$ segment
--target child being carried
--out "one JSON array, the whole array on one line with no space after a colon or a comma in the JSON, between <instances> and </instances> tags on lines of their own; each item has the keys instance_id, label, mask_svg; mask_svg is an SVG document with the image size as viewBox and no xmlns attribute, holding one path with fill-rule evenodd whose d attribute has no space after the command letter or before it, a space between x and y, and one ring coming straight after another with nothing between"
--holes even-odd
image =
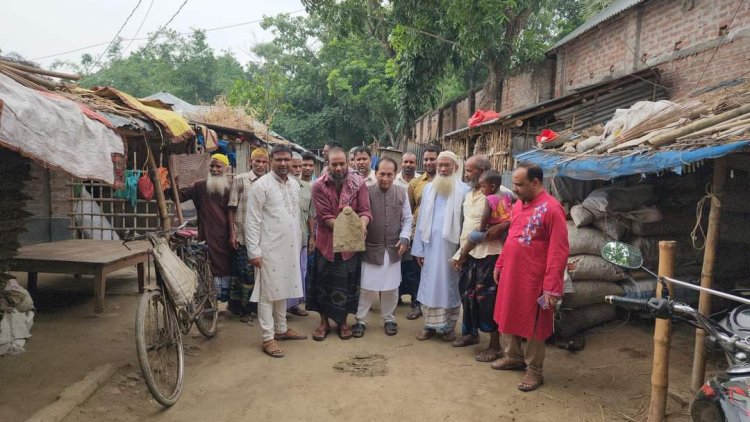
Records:
<instances>
[{"instance_id":1,"label":"child being carried","mask_svg":"<svg viewBox=\"0 0 750 422\"><path fill-rule=\"evenodd\" d=\"M511 218L512 205L515 198L514 194L508 189L502 186L502 175L498 172L494 170L487 170L479 177L479 186L486 199L484 209L479 227L474 230L469 234L466 242L462 248L459 261L459 265L463 264L477 244L485 240L490 227L500 224L506 223L509 225Z\"/></svg>"}]
</instances>

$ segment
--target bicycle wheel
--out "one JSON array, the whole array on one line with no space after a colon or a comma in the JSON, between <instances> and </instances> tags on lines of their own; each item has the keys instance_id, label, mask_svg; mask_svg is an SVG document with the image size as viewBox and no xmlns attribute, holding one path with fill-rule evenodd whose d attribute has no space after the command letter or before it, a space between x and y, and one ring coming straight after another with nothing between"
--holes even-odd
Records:
<instances>
[{"instance_id":1,"label":"bicycle wheel","mask_svg":"<svg viewBox=\"0 0 750 422\"><path fill-rule=\"evenodd\" d=\"M216 294L210 269L210 264L204 255L199 254L197 257L197 264L195 269L198 274L198 284L194 298L196 309L202 309L200 313L196 316L196 325L201 334L208 338L212 338L217 333L218 317L218 301Z\"/></svg>"},{"instance_id":2,"label":"bicycle wheel","mask_svg":"<svg viewBox=\"0 0 750 422\"><path fill-rule=\"evenodd\" d=\"M136 316L136 345L139 364L148 388L155 400L164 406L172 406L178 399L182 391L184 372L184 359L182 339L172 304L167 302L162 292L158 290L145 292L140 299Z\"/></svg>"}]
</instances>

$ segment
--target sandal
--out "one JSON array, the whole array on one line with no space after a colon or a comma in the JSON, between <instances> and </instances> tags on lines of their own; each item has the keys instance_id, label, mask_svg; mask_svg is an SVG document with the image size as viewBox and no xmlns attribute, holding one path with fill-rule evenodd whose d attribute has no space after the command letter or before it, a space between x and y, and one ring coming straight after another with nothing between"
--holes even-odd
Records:
<instances>
[{"instance_id":1,"label":"sandal","mask_svg":"<svg viewBox=\"0 0 750 422\"><path fill-rule=\"evenodd\" d=\"M417 307L415 307L407 314L406 318L409 320L415 320L421 317L422 315L421 309Z\"/></svg>"},{"instance_id":2,"label":"sandal","mask_svg":"<svg viewBox=\"0 0 750 422\"><path fill-rule=\"evenodd\" d=\"M443 333L442 337L442 341L447 342L453 342L455 341L457 336L456 335L455 331L450 331L452 332L444 333Z\"/></svg>"},{"instance_id":3,"label":"sandal","mask_svg":"<svg viewBox=\"0 0 750 422\"><path fill-rule=\"evenodd\" d=\"M351 327L352 329L352 336L355 338L360 338L364 336L366 328L366 325L365 325L361 323L356 323Z\"/></svg>"},{"instance_id":4,"label":"sandal","mask_svg":"<svg viewBox=\"0 0 750 422\"><path fill-rule=\"evenodd\" d=\"M391 336L396 335L398 331L397 327L397 323L393 322L386 322L384 325L384 330L386 335Z\"/></svg>"},{"instance_id":5,"label":"sandal","mask_svg":"<svg viewBox=\"0 0 750 422\"><path fill-rule=\"evenodd\" d=\"M263 343L262 348L263 352L272 357L277 358L281 358L285 356L284 351L280 348L275 340L270 340Z\"/></svg>"},{"instance_id":6,"label":"sandal","mask_svg":"<svg viewBox=\"0 0 750 422\"><path fill-rule=\"evenodd\" d=\"M283 341L288 340L302 340L307 339L307 335L300 334L295 331L289 328L286 332L282 333L276 333L274 337L277 340Z\"/></svg>"},{"instance_id":7,"label":"sandal","mask_svg":"<svg viewBox=\"0 0 750 422\"><path fill-rule=\"evenodd\" d=\"M351 328L347 326L346 327L345 329L340 326L337 326L337 331L338 335L341 340L347 340L352 338L353 337L353 333Z\"/></svg>"},{"instance_id":8,"label":"sandal","mask_svg":"<svg viewBox=\"0 0 750 422\"><path fill-rule=\"evenodd\" d=\"M491 364L491 368L497 370L521 370L525 369L526 365L524 361L516 358L512 358L505 356L495 361Z\"/></svg>"},{"instance_id":9,"label":"sandal","mask_svg":"<svg viewBox=\"0 0 750 422\"><path fill-rule=\"evenodd\" d=\"M465 335L453 342L452 345L454 347L464 347L477 344L480 342L479 336L471 335Z\"/></svg>"},{"instance_id":10,"label":"sandal","mask_svg":"<svg viewBox=\"0 0 750 422\"><path fill-rule=\"evenodd\" d=\"M330 334L331 330L330 326L326 327L323 331L319 330L319 328L313 331L313 335L312 336L313 340L317 341L321 341L325 340L328 334Z\"/></svg>"},{"instance_id":11,"label":"sandal","mask_svg":"<svg viewBox=\"0 0 750 422\"><path fill-rule=\"evenodd\" d=\"M528 368L525 375L521 381L519 382L517 387L520 391L527 392L532 391L540 387L544 383L544 379L541 373L541 371L530 368Z\"/></svg>"},{"instance_id":12,"label":"sandal","mask_svg":"<svg viewBox=\"0 0 750 422\"><path fill-rule=\"evenodd\" d=\"M422 329L422 331L416 337L417 340L421 341L425 341L433 337L437 333L433 330L429 329Z\"/></svg>"},{"instance_id":13,"label":"sandal","mask_svg":"<svg viewBox=\"0 0 750 422\"><path fill-rule=\"evenodd\" d=\"M475 361L485 363L493 362L503 356L502 352L495 351L491 351L488 349L481 352L475 356Z\"/></svg>"}]
</instances>

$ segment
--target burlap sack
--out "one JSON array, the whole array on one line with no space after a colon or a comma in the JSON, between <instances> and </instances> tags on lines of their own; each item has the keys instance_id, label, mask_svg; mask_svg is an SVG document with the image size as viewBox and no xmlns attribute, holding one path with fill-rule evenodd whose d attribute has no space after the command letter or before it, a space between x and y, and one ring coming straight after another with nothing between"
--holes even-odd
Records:
<instances>
[{"instance_id":1,"label":"burlap sack","mask_svg":"<svg viewBox=\"0 0 750 422\"><path fill-rule=\"evenodd\" d=\"M334 253L343 252L360 252L365 250L365 238L362 228L362 224L358 216L351 207L347 206L340 212L335 221L333 232L333 249Z\"/></svg>"}]
</instances>

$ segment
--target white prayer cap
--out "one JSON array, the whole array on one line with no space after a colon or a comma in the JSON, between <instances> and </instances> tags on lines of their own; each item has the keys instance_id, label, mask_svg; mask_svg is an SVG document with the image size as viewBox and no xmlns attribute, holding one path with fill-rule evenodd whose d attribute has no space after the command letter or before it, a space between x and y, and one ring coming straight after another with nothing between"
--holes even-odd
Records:
<instances>
[{"instance_id":1,"label":"white prayer cap","mask_svg":"<svg viewBox=\"0 0 750 422\"><path fill-rule=\"evenodd\" d=\"M302 156L297 152L293 152L292 155L292 159L295 160L302 160Z\"/></svg>"},{"instance_id":2,"label":"white prayer cap","mask_svg":"<svg viewBox=\"0 0 750 422\"><path fill-rule=\"evenodd\" d=\"M461 160L460 159L454 152L447 150L441 152L438 156L438 160L442 158L447 158L451 160L456 164L460 164Z\"/></svg>"}]
</instances>

